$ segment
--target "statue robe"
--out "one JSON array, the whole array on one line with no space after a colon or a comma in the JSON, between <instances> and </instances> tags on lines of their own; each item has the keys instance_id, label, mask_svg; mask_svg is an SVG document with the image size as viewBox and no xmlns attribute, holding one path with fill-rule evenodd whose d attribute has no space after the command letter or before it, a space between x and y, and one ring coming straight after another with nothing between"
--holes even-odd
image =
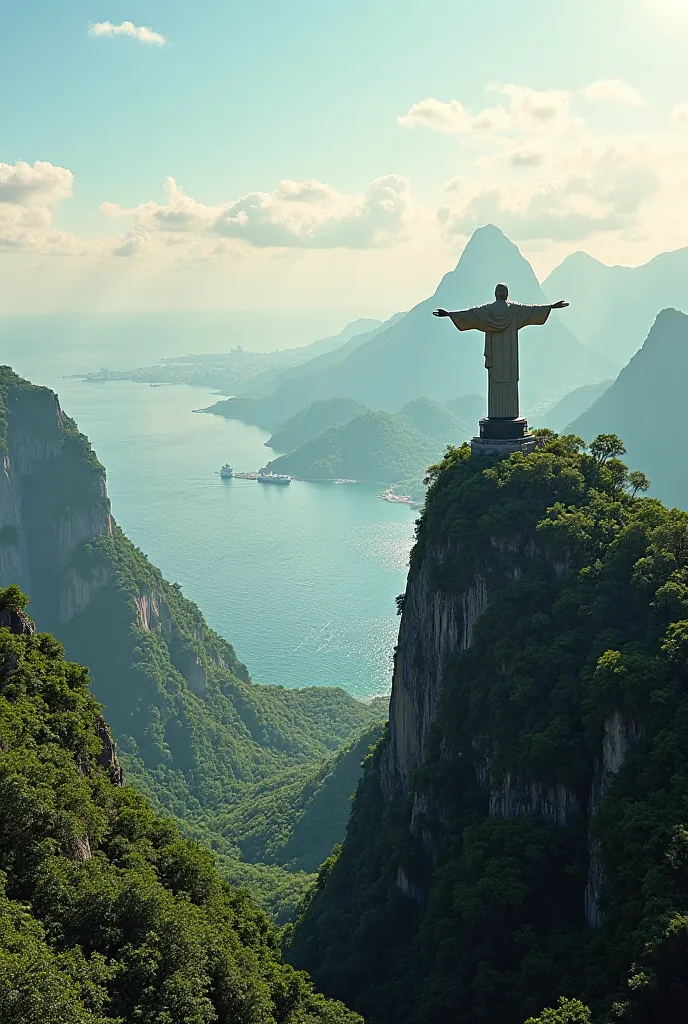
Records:
<instances>
[{"instance_id":1,"label":"statue robe","mask_svg":"<svg viewBox=\"0 0 688 1024\"><path fill-rule=\"evenodd\" d=\"M544 325L551 310L551 305L526 305L498 300L490 304L461 311L450 312L449 316L459 331L478 330L485 333L485 365L488 370L488 418L513 418L519 416L519 396L518 392L519 370L518 333L521 328L533 325Z\"/></svg>"}]
</instances>

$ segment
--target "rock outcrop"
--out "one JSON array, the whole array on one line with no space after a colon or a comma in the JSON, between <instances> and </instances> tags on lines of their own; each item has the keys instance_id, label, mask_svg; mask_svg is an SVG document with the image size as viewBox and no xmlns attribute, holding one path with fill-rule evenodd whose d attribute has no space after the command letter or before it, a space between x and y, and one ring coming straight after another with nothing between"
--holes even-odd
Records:
<instances>
[{"instance_id":1,"label":"rock outcrop","mask_svg":"<svg viewBox=\"0 0 688 1024\"><path fill-rule=\"evenodd\" d=\"M55 394L45 388L31 387L18 378L3 381L3 396L6 418L4 444L6 450L0 474L0 585L14 583L33 596L32 610L39 621L47 616L51 623L67 623L87 607L96 592L108 583L106 571L95 574L79 569L78 551L82 546L112 533L112 521L103 470L83 438L64 415Z\"/></svg>"},{"instance_id":2,"label":"rock outcrop","mask_svg":"<svg viewBox=\"0 0 688 1024\"><path fill-rule=\"evenodd\" d=\"M395 658L389 727L389 741L380 758L380 785L386 801L396 796L411 797L410 832L421 840L433 864L436 860L438 839L443 823L443 808L431 787L414 788L414 774L423 764L437 714L445 671L453 659L472 645L476 623L489 605L488 571L474 566L472 585L454 590L437 587L433 581L441 567L457 558L457 552L435 545L409 573ZM561 784L554 784L509 771L494 773L489 754L475 759L476 782L487 792L489 815L509 819L532 814L564 828L593 817L613 776L619 771L630 748L640 737L639 727L616 712L607 719L587 799ZM509 544L495 537L491 545L502 561L500 578L518 580L522 574L524 561L538 554L534 538ZM585 895L585 916L591 928L600 925L599 898L603 880L598 844L589 836L589 875ZM400 865L396 886L418 903L423 903L424 893ZM552 570L557 578L566 574L567 564L554 560ZM476 739L475 750L486 745Z\"/></svg>"},{"instance_id":3,"label":"rock outcrop","mask_svg":"<svg viewBox=\"0 0 688 1024\"><path fill-rule=\"evenodd\" d=\"M483 576L476 574L473 585L455 594L442 592L432 587L430 579L431 566L443 563L448 553L436 548L417 570L409 575L395 659L390 714L390 741L381 765L381 785L387 798L398 792L408 795L412 773L423 763L429 734L435 719L444 671L449 658L470 646L475 623L487 606L487 588Z\"/></svg>"}]
</instances>

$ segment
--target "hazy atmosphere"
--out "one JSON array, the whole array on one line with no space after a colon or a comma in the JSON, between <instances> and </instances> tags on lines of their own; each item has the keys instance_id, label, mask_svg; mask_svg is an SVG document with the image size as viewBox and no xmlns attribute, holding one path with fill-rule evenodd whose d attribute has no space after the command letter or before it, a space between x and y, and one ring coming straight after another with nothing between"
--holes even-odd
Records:
<instances>
[{"instance_id":1,"label":"hazy atmosphere","mask_svg":"<svg viewBox=\"0 0 688 1024\"><path fill-rule=\"evenodd\" d=\"M169 309L336 309L381 316L414 305L452 265L475 227L492 220L517 242L542 278L568 253L581 248L606 263L641 264L662 250L683 246L688 225L681 197L685 188L688 87L680 71L688 30L688 8L679 0L612 0L554 4L533 0L526 12L503 0L484 8L463 3L418 2L335 5L259 3L98 3L70 0L58 5L30 0L6 8L0 50L6 77L23 83L2 113L1 301L8 312Z\"/></svg>"},{"instance_id":2,"label":"hazy atmosphere","mask_svg":"<svg viewBox=\"0 0 688 1024\"><path fill-rule=\"evenodd\" d=\"M577 3L421 0L333 3L214 0L23 0L0 13L0 56L6 85L0 132L0 1024L666 1024L688 1020L688 467L682 448L688 437L688 0L581 0Z\"/></svg>"}]
</instances>

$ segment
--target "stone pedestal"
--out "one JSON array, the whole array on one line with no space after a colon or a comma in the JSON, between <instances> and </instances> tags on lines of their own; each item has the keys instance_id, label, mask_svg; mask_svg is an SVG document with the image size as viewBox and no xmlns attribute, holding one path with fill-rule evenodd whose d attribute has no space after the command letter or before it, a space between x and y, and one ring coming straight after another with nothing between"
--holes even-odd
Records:
<instances>
[{"instance_id":1,"label":"stone pedestal","mask_svg":"<svg viewBox=\"0 0 688 1024\"><path fill-rule=\"evenodd\" d=\"M535 438L528 430L527 420L522 417L505 419L497 418L485 418L480 420L480 435L471 439L471 450L473 455L507 455L519 451L526 453L532 452L535 447Z\"/></svg>"}]
</instances>

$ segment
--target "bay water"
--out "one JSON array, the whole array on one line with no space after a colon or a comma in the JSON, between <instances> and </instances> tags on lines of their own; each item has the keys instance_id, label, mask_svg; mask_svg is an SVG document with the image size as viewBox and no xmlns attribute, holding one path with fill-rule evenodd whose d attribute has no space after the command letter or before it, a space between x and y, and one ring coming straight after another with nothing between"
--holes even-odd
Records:
<instances>
[{"instance_id":1,"label":"bay water","mask_svg":"<svg viewBox=\"0 0 688 1024\"><path fill-rule=\"evenodd\" d=\"M89 437L105 469L114 517L131 540L201 608L210 626L232 643L256 682L288 686L337 685L364 699L390 691L393 649L398 627L394 599L404 588L414 520L413 509L379 500L374 486L293 483L283 487L239 479L223 480L217 471L227 461L237 470L256 470L275 454L263 444L269 435L257 428L192 411L212 404L218 398L208 388L150 385L124 381L87 382L67 375L102 367L123 368L153 362L153 352L137 359L133 351L100 351L96 337L73 344L33 334L28 344L0 335L0 360L30 380L57 390L63 408ZM162 347L156 357L178 354Z\"/></svg>"}]
</instances>

